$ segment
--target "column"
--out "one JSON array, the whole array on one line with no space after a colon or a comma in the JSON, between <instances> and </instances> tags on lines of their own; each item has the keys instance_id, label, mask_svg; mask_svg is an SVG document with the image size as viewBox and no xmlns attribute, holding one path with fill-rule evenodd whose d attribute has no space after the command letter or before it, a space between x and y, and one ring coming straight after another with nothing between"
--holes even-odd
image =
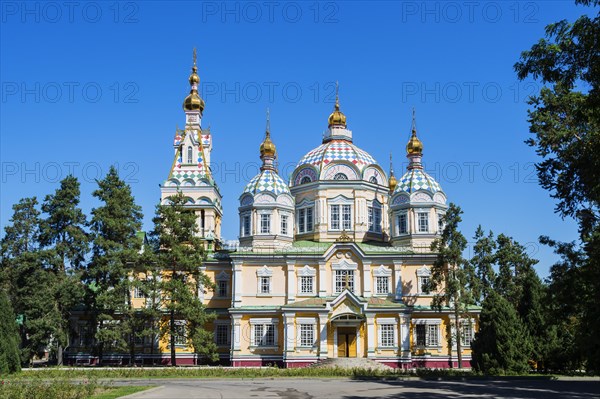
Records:
<instances>
[{"instance_id":1,"label":"column","mask_svg":"<svg viewBox=\"0 0 600 399\"><path fill-rule=\"evenodd\" d=\"M363 296L366 297L371 297L372 295L372 283L371 266L371 262L369 261L364 261L363 264Z\"/></svg>"},{"instance_id":2,"label":"column","mask_svg":"<svg viewBox=\"0 0 600 399\"><path fill-rule=\"evenodd\" d=\"M284 330L284 347L283 354L284 360L288 358L294 354L295 350L295 336L294 329L295 325L294 321L295 317L295 313L284 313L284 321L285 325Z\"/></svg>"},{"instance_id":3,"label":"column","mask_svg":"<svg viewBox=\"0 0 600 399\"><path fill-rule=\"evenodd\" d=\"M327 342L328 330L327 326L328 318L328 314L319 314L319 359L326 359L328 356L328 347Z\"/></svg>"},{"instance_id":4,"label":"column","mask_svg":"<svg viewBox=\"0 0 600 399\"><path fill-rule=\"evenodd\" d=\"M319 297L326 297L326 290L327 292L325 279L326 269L326 262L320 261L319 264L319 271L318 275L319 281Z\"/></svg>"},{"instance_id":5,"label":"column","mask_svg":"<svg viewBox=\"0 0 600 399\"><path fill-rule=\"evenodd\" d=\"M367 357L371 358L375 357L376 335L376 331L374 323L374 314L366 314L367 332L367 339L368 343L367 352Z\"/></svg>"},{"instance_id":6,"label":"column","mask_svg":"<svg viewBox=\"0 0 600 399\"><path fill-rule=\"evenodd\" d=\"M395 298L398 302L402 300L402 289L403 291L401 274L402 268L402 261L394 260L394 280L395 294Z\"/></svg>"},{"instance_id":7,"label":"column","mask_svg":"<svg viewBox=\"0 0 600 399\"><path fill-rule=\"evenodd\" d=\"M232 297L232 307L236 308L241 306L242 298L242 262L233 262L233 283L232 290L233 288Z\"/></svg>"},{"instance_id":8,"label":"column","mask_svg":"<svg viewBox=\"0 0 600 399\"><path fill-rule=\"evenodd\" d=\"M241 350L241 321L242 315L234 314L232 317L231 340L231 351L230 356L232 363L234 359Z\"/></svg>"},{"instance_id":9,"label":"column","mask_svg":"<svg viewBox=\"0 0 600 399\"><path fill-rule=\"evenodd\" d=\"M410 353L410 318L407 316L403 316L401 319L401 344L402 352L405 353L407 352Z\"/></svg>"},{"instance_id":10,"label":"column","mask_svg":"<svg viewBox=\"0 0 600 399\"><path fill-rule=\"evenodd\" d=\"M291 303L295 302L295 299L297 287L294 261L287 261L287 299L286 303Z\"/></svg>"}]
</instances>

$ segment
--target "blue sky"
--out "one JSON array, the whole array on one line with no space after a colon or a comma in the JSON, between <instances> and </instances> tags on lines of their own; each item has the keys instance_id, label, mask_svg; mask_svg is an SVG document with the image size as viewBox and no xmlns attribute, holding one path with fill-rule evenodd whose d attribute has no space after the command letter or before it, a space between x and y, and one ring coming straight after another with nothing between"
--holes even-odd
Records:
<instances>
[{"instance_id":1,"label":"blue sky","mask_svg":"<svg viewBox=\"0 0 600 399\"><path fill-rule=\"evenodd\" d=\"M45 197L71 171L82 182L82 207L88 212L98 203L90 196L98 179L115 163L144 211L144 228L149 231L161 184L172 162L174 127L185 124L181 103L187 94L192 48L197 46L202 95L206 102L203 124L213 130L213 168L224 199L224 238L235 239L238 231L237 200L245 184L257 171L259 146L264 134L266 107L270 107L272 137L278 148L281 173L287 179L298 159L320 143L333 105L335 80L340 82L340 102L357 145L371 153L387 171L390 151L394 154L396 176L406 168L405 145L410 134L411 108L416 107L418 132L424 144L424 168L439 181L450 200L464 208L463 233L471 238L477 225L515 237L539 260L538 271L544 277L557 257L536 242L542 233L564 241L576 240L577 230L573 220L563 220L554 213L554 200L537 184L533 164L539 158L522 142L529 137L526 98L541 88L533 81L518 82L512 67L520 55L543 35L545 25L564 18L572 20L588 10L569 1L527 2L219 2L167 2L151 1L113 2L5 2L1 3L1 77L0 153L2 165L0 222L3 228L11 217L11 205L26 196Z\"/></svg>"}]
</instances>

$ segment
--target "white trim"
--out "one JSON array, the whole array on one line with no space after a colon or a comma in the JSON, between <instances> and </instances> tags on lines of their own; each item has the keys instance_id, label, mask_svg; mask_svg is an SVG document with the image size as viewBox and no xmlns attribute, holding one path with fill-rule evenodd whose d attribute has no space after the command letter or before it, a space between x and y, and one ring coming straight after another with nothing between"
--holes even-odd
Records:
<instances>
[{"instance_id":1,"label":"white trim","mask_svg":"<svg viewBox=\"0 0 600 399\"><path fill-rule=\"evenodd\" d=\"M262 266L264 267L258 269L256 272L258 277L270 277L273 275L273 271L266 265Z\"/></svg>"},{"instance_id":2,"label":"white trim","mask_svg":"<svg viewBox=\"0 0 600 399\"><path fill-rule=\"evenodd\" d=\"M297 271L298 276L312 276L312 277L316 276L317 272L315 268L308 266L310 265L305 265L304 267L298 270L298 273Z\"/></svg>"},{"instance_id":3,"label":"white trim","mask_svg":"<svg viewBox=\"0 0 600 399\"><path fill-rule=\"evenodd\" d=\"M392 271L390 268L383 265L380 265L378 268L373 270L373 275L377 277L391 277L392 275Z\"/></svg>"}]
</instances>

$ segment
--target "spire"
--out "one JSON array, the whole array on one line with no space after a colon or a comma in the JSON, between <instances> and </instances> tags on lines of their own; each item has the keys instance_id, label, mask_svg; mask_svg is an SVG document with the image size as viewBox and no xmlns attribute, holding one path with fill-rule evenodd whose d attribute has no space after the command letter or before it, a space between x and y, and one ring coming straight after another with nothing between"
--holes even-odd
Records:
<instances>
[{"instance_id":1,"label":"spire","mask_svg":"<svg viewBox=\"0 0 600 399\"><path fill-rule=\"evenodd\" d=\"M328 126L331 130L332 127L339 127L346 128L346 116L340 111L339 96L339 84L336 80L336 99L334 107L334 111L330 115L328 119Z\"/></svg>"},{"instance_id":2,"label":"spire","mask_svg":"<svg viewBox=\"0 0 600 399\"><path fill-rule=\"evenodd\" d=\"M274 143L272 142L270 132L270 113L267 107L266 122L266 127L265 138L261 144L259 149L260 151L260 158L264 161L261 170L269 169L275 170L276 147Z\"/></svg>"},{"instance_id":3,"label":"spire","mask_svg":"<svg viewBox=\"0 0 600 399\"><path fill-rule=\"evenodd\" d=\"M199 95L198 90L200 79L197 73L197 58L196 47L193 50L193 61L192 72L189 77L188 80L191 87L189 95L184 99L183 107L185 111L199 111L200 114L202 114L205 104L203 100Z\"/></svg>"},{"instance_id":4,"label":"spire","mask_svg":"<svg viewBox=\"0 0 600 399\"><path fill-rule=\"evenodd\" d=\"M421 162L423 147L422 143L417 136L416 121L416 117L415 110L413 107L412 119L411 136L406 146L407 155L408 159L409 157L410 163L407 169L422 168Z\"/></svg>"},{"instance_id":5,"label":"spire","mask_svg":"<svg viewBox=\"0 0 600 399\"><path fill-rule=\"evenodd\" d=\"M389 191L392 192L394 191L397 185L397 180L394 175L393 166L392 154L390 151L390 170L389 187Z\"/></svg>"}]
</instances>

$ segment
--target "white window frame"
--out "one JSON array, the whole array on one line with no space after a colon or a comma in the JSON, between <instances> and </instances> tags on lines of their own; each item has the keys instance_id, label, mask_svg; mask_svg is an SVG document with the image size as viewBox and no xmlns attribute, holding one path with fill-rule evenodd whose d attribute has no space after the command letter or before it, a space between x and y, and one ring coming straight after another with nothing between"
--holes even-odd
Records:
<instances>
[{"instance_id":1,"label":"white window frame","mask_svg":"<svg viewBox=\"0 0 600 399\"><path fill-rule=\"evenodd\" d=\"M265 296L266 295L270 295L272 292L272 277L273 271L265 265L257 271L257 294ZM269 291L264 291L266 286Z\"/></svg>"},{"instance_id":2,"label":"white window frame","mask_svg":"<svg viewBox=\"0 0 600 399\"><path fill-rule=\"evenodd\" d=\"M317 341L316 322L315 318L296 318L297 330L297 346L303 348L311 348L315 347Z\"/></svg>"},{"instance_id":3,"label":"white window frame","mask_svg":"<svg viewBox=\"0 0 600 399\"><path fill-rule=\"evenodd\" d=\"M218 280L217 283L217 291L216 296L220 298L224 298L228 296L229 289L229 285L227 280ZM224 287L224 292L223 290Z\"/></svg>"},{"instance_id":4,"label":"white window frame","mask_svg":"<svg viewBox=\"0 0 600 399\"><path fill-rule=\"evenodd\" d=\"M314 208L313 204L308 206L304 206L297 209L297 230L298 234L303 234L312 232L314 229Z\"/></svg>"},{"instance_id":5,"label":"white window frame","mask_svg":"<svg viewBox=\"0 0 600 399\"><path fill-rule=\"evenodd\" d=\"M359 282L357 281L358 273L356 273L358 266L357 264L348 262L347 260L342 260L341 262L332 264L332 293L337 294L342 293L344 289L348 288L349 291L354 292L357 288L359 286ZM349 282L351 282L351 288L338 284L338 272L345 272L343 271L352 273L348 273L353 277Z\"/></svg>"},{"instance_id":6,"label":"white window frame","mask_svg":"<svg viewBox=\"0 0 600 399\"><path fill-rule=\"evenodd\" d=\"M280 234L286 236L290 235L289 234L289 222L290 216L287 214L281 214L280 217Z\"/></svg>"},{"instance_id":7,"label":"white window frame","mask_svg":"<svg viewBox=\"0 0 600 399\"><path fill-rule=\"evenodd\" d=\"M297 272L298 290L298 295L302 296L305 295L314 295L316 286L316 274L317 272L315 268L308 266L310 265L306 265ZM308 291L303 289L303 279L310 279L311 281L312 290Z\"/></svg>"},{"instance_id":8,"label":"white window frame","mask_svg":"<svg viewBox=\"0 0 600 399\"><path fill-rule=\"evenodd\" d=\"M391 268L387 267L383 265L381 265L372 272L374 277L373 281L374 285L374 291L376 296L379 295L386 296L392 293L391 282L392 272ZM385 293L379 290L380 286L378 284L380 279L386 279L387 283L387 289Z\"/></svg>"},{"instance_id":9,"label":"white window frame","mask_svg":"<svg viewBox=\"0 0 600 399\"><path fill-rule=\"evenodd\" d=\"M141 287L136 287L138 286L134 287L134 298L137 299L142 299L146 298L146 297L142 290L141 291Z\"/></svg>"},{"instance_id":10,"label":"white window frame","mask_svg":"<svg viewBox=\"0 0 600 399\"><path fill-rule=\"evenodd\" d=\"M417 229L418 233L423 234L429 233L429 218L430 216L428 211L424 210L418 210L417 213ZM421 223L424 222L423 224Z\"/></svg>"},{"instance_id":11,"label":"white window frame","mask_svg":"<svg viewBox=\"0 0 600 399\"><path fill-rule=\"evenodd\" d=\"M188 344L187 331L187 324L185 320L176 320L175 323L175 327L174 331L173 338L175 345L176 346L187 346ZM182 329L183 333L179 332L179 330Z\"/></svg>"},{"instance_id":12,"label":"white window frame","mask_svg":"<svg viewBox=\"0 0 600 399\"><path fill-rule=\"evenodd\" d=\"M378 348L385 348L389 349L398 347L398 324L396 319L392 318L387 318L383 319L377 319L378 335ZM391 337L391 343L389 340ZM391 336L389 335L391 332Z\"/></svg>"},{"instance_id":13,"label":"white window frame","mask_svg":"<svg viewBox=\"0 0 600 399\"><path fill-rule=\"evenodd\" d=\"M378 295L386 295L390 294L390 277L386 276L375 276L375 294Z\"/></svg>"},{"instance_id":14,"label":"white window frame","mask_svg":"<svg viewBox=\"0 0 600 399\"><path fill-rule=\"evenodd\" d=\"M461 325L461 342L464 348L465 347L470 347L472 342L474 338L474 334L475 330L474 321L471 319L465 319L460 321ZM469 328L466 331L465 328ZM468 334L465 333L468 332Z\"/></svg>"},{"instance_id":15,"label":"white window frame","mask_svg":"<svg viewBox=\"0 0 600 399\"><path fill-rule=\"evenodd\" d=\"M374 233L382 233L382 217L381 219L382 212L381 207L379 203L374 200L368 207L368 231Z\"/></svg>"},{"instance_id":16,"label":"white window frame","mask_svg":"<svg viewBox=\"0 0 600 399\"><path fill-rule=\"evenodd\" d=\"M270 212L261 212L263 213L259 213L259 229L260 227L259 233L262 235L270 235L271 233L271 222L272 216Z\"/></svg>"},{"instance_id":17,"label":"white window frame","mask_svg":"<svg viewBox=\"0 0 600 399\"><path fill-rule=\"evenodd\" d=\"M414 331L414 343L417 348L433 348L440 349L442 345L440 340L442 339L440 329L441 323L441 319L413 319ZM418 333L419 326L423 326L425 336L424 339L424 344L419 344L419 340Z\"/></svg>"},{"instance_id":18,"label":"white window frame","mask_svg":"<svg viewBox=\"0 0 600 399\"><path fill-rule=\"evenodd\" d=\"M244 237L251 236L252 234L252 221L251 214L248 212L241 214L241 236ZM247 220L247 225L246 223Z\"/></svg>"},{"instance_id":19,"label":"white window frame","mask_svg":"<svg viewBox=\"0 0 600 399\"><path fill-rule=\"evenodd\" d=\"M251 329L251 336L250 347L261 347L259 348L272 347L270 348L278 347L278 329L279 319L272 319L262 318L260 319L250 319ZM272 341L268 340L267 332L270 328L272 332ZM257 335L259 329L260 331L260 335L261 336Z\"/></svg>"},{"instance_id":20,"label":"white window frame","mask_svg":"<svg viewBox=\"0 0 600 399\"><path fill-rule=\"evenodd\" d=\"M416 271L417 277L417 292L418 294L427 295L431 295L431 291L427 291L423 290L423 284L424 286L426 281L429 282L431 278L431 269L424 265Z\"/></svg>"},{"instance_id":21,"label":"white window frame","mask_svg":"<svg viewBox=\"0 0 600 399\"><path fill-rule=\"evenodd\" d=\"M187 164L193 164L193 150L192 146L188 146L187 149Z\"/></svg>"},{"instance_id":22,"label":"white window frame","mask_svg":"<svg viewBox=\"0 0 600 399\"><path fill-rule=\"evenodd\" d=\"M406 212L400 212L396 214L396 227L397 235L405 235L409 233L408 213ZM402 218L404 218L404 223L402 223Z\"/></svg>"}]
</instances>

